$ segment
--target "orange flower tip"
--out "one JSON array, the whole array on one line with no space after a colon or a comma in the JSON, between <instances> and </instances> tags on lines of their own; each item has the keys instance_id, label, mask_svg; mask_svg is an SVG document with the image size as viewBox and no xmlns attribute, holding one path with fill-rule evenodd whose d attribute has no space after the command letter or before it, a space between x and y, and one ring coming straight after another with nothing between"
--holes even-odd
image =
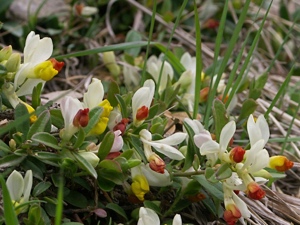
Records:
<instances>
[{"instance_id":1,"label":"orange flower tip","mask_svg":"<svg viewBox=\"0 0 300 225\"><path fill-rule=\"evenodd\" d=\"M144 106L142 106L142 107L138 109L136 115L136 119L142 121L140 120L145 120L148 116L149 115L149 111L148 107Z\"/></svg>"},{"instance_id":2,"label":"orange flower tip","mask_svg":"<svg viewBox=\"0 0 300 225\"><path fill-rule=\"evenodd\" d=\"M240 210L235 206L237 205L231 204L230 204L226 206L226 211L225 209L223 217L226 222L228 225L232 225L236 224L236 223L241 217L242 216Z\"/></svg>"},{"instance_id":3,"label":"orange flower tip","mask_svg":"<svg viewBox=\"0 0 300 225\"><path fill-rule=\"evenodd\" d=\"M152 170L158 173L164 174L165 167L165 163L158 155L154 154L149 157L149 165Z\"/></svg>"},{"instance_id":4,"label":"orange flower tip","mask_svg":"<svg viewBox=\"0 0 300 225\"><path fill-rule=\"evenodd\" d=\"M234 148L230 151L230 157L231 161L234 161L232 162L238 163L242 162L246 151L242 148L242 147L238 146Z\"/></svg>"},{"instance_id":5,"label":"orange flower tip","mask_svg":"<svg viewBox=\"0 0 300 225\"><path fill-rule=\"evenodd\" d=\"M199 102L202 103L203 103L207 101L210 88L208 87L204 87L204 88L200 90L200 97Z\"/></svg>"},{"instance_id":6,"label":"orange flower tip","mask_svg":"<svg viewBox=\"0 0 300 225\"><path fill-rule=\"evenodd\" d=\"M219 25L219 21L218 21L214 19L210 18L211 19L206 20L204 24L203 23L203 28L214 29L218 27Z\"/></svg>"},{"instance_id":7,"label":"orange flower tip","mask_svg":"<svg viewBox=\"0 0 300 225\"><path fill-rule=\"evenodd\" d=\"M52 64L54 69L58 71L58 72L61 71L61 70L63 67L65 63L64 62L60 62L58 61L54 58L50 58L49 60Z\"/></svg>"},{"instance_id":8,"label":"orange flower tip","mask_svg":"<svg viewBox=\"0 0 300 225\"><path fill-rule=\"evenodd\" d=\"M248 197L255 200L259 200L265 197L266 194L264 190L262 190L260 186L256 183L254 182L250 182L252 183L248 184L246 193Z\"/></svg>"},{"instance_id":9,"label":"orange flower tip","mask_svg":"<svg viewBox=\"0 0 300 225\"><path fill-rule=\"evenodd\" d=\"M295 163L289 160L284 156L274 156L270 158L270 168L276 169L279 172L284 172L292 168L294 164Z\"/></svg>"},{"instance_id":10,"label":"orange flower tip","mask_svg":"<svg viewBox=\"0 0 300 225\"><path fill-rule=\"evenodd\" d=\"M223 95L219 95L217 98L223 102L225 104L228 100L229 96L227 95L224 97Z\"/></svg>"},{"instance_id":11,"label":"orange flower tip","mask_svg":"<svg viewBox=\"0 0 300 225\"><path fill-rule=\"evenodd\" d=\"M87 126L89 121L89 108L85 108L87 109L80 109L75 116L73 120L73 125L76 127L81 127L79 126L83 127Z\"/></svg>"}]
</instances>

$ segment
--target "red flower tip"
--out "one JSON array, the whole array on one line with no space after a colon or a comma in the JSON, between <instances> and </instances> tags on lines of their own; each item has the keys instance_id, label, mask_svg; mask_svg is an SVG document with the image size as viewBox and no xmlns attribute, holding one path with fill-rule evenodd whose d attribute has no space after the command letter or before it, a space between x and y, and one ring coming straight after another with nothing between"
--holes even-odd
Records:
<instances>
[{"instance_id":1,"label":"red flower tip","mask_svg":"<svg viewBox=\"0 0 300 225\"><path fill-rule=\"evenodd\" d=\"M116 125L115 126L113 129L113 131L120 130L122 134L120 135L123 135L126 129L126 125L128 124L129 120L128 118L124 118Z\"/></svg>"},{"instance_id":2,"label":"red flower tip","mask_svg":"<svg viewBox=\"0 0 300 225\"><path fill-rule=\"evenodd\" d=\"M152 154L149 158L149 160L148 158L150 168L154 171L159 173L164 174L165 164L165 162L156 154Z\"/></svg>"},{"instance_id":3,"label":"red flower tip","mask_svg":"<svg viewBox=\"0 0 300 225\"><path fill-rule=\"evenodd\" d=\"M226 210L224 212L224 216L223 214L224 219L227 223L229 225L234 225L242 215L241 214L240 210L235 206L237 205L231 204L230 204L226 206Z\"/></svg>"},{"instance_id":4,"label":"red flower tip","mask_svg":"<svg viewBox=\"0 0 300 225\"><path fill-rule=\"evenodd\" d=\"M148 117L149 113L149 111L148 107L144 106L143 106L137 110L136 117L137 120L144 120Z\"/></svg>"},{"instance_id":5,"label":"red flower tip","mask_svg":"<svg viewBox=\"0 0 300 225\"><path fill-rule=\"evenodd\" d=\"M242 162L244 157L245 152L246 152L242 147L238 146L234 148L230 151L230 158L233 162L238 163Z\"/></svg>"},{"instance_id":6,"label":"red flower tip","mask_svg":"<svg viewBox=\"0 0 300 225\"><path fill-rule=\"evenodd\" d=\"M79 126L83 127L87 126L87 125L89 121L89 108L85 108L87 109L80 109L75 116L73 120L73 124L75 127L79 127Z\"/></svg>"},{"instance_id":7,"label":"red flower tip","mask_svg":"<svg viewBox=\"0 0 300 225\"><path fill-rule=\"evenodd\" d=\"M209 19L203 24L203 28L214 29L218 27L219 25L219 21L218 21L214 19L211 18Z\"/></svg>"},{"instance_id":8,"label":"red flower tip","mask_svg":"<svg viewBox=\"0 0 300 225\"><path fill-rule=\"evenodd\" d=\"M248 197L255 200L259 200L265 197L266 194L264 190L262 190L260 186L255 182L252 182L248 184L246 193Z\"/></svg>"},{"instance_id":9,"label":"red flower tip","mask_svg":"<svg viewBox=\"0 0 300 225\"><path fill-rule=\"evenodd\" d=\"M53 58L50 58L49 60L52 64L54 69L58 71L58 72L63 68L64 64L64 62L60 62Z\"/></svg>"}]
</instances>

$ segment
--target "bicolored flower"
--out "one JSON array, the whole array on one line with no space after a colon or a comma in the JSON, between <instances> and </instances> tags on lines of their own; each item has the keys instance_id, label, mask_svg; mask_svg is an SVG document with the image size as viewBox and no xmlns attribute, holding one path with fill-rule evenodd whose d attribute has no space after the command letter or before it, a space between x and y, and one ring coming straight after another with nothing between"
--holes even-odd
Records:
<instances>
[{"instance_id":1,"label":"bicolored flower","mask_svg":"<svg viewBox=\"0 0 300 225\"><path fill-rule=\"evenodd\" d=\"M140 125L147 119L149 112L150 107L154 93L155 89L155 85L154 81L149 79L145 81L144 85L136 91L132 98L132 111L133 123L136 127Z\"/></svg>"},{"instance_id":2,"label":"bicolored flower","mask_svg":"<svg viewBox=\"0 0 300 225\"><path fill-rule=\"evenodd\" d=\"M147 63L147 72L149 72L157 84L159 80L159 75L162 67L162 72L161 77L160 84L158 88L159 92L161 92L166 88L168 80L172 81L171 80L173 79L174 73L173 69L170 64L166 61L163 63L160 56L160 58L158 58L154 55L148 58L146 65Z\"/></svg>"},{"instance_id":3,"label":"bicolored flower","mask_svg":"<svg viewBox=\"0 0 300 225\"><path fill-rule=\"evenodd\" d=\"M148 164L145 165L141 163L140 168L143 174L146 178L150 186L161 187L163 187L171 185L172 183L169 172L168 172L165 168L163 173L159 173L150 168L150 165Z\"/></svg>"},{"instance_id":4,"label":"bicolored flower","mask_svg":"<svg viewBox=\"0 0 300 225\"><path fill-rule=\"evenodd\" d=\"M170 146L173 145L177 145L184 141L187 136L187 134L186 133L178 132L166 138L159 140L153 141L152 139L152 135L148 130L144 129L139 132L141 141L143 142L144 149L146 157L149 158L152 154L151 146L152 147L154 147L156 151L160 152L160 153L165 155L172 159L177 160L181 160L185 158L185 157L179 150L174 147Z\"/></svg>"},{"instance_id":5,"label":"bicolored flower","mask_svg":"<svg viewBox=\"0 0 300 225\"><path fill-rule=\"evenodd\" d=\"M242 146L237 146L230 150L230 156L229 156L232 162L239 163L243 161L245 153L246 153L246 150L241 147Z\"/></svg>"},{"instance_id":6,"label":"bicolored flower","mask_svg":"<svg viewBox=\"0 0 300 225\"><path fill-rule=\"evenodd\" d=\"M269 131L269 127L267 122L263 115L260 115L255 122L253 115L251 114L248 119L247 124L247 129L251 146L255 144L257 142L262 139L264 140L264 145L266 144L268 140L270 135Z\"/></svg>"},{"instance_id":7,"label":"bicolored flower","mask_svg":"<svg viewBox=\"0 0 300 225\"><path fill-rule=\"evenodd\" d=\"M21 96L31 94L34 87L39 83L43 84L47 81L53 78L59 71L64 64L63 62L58 62L54 60L48 60L52 54L53 48L53 44L51 38L47 37L40 39L40 36L31 31L28 35L26 39L24 51L24 63L20 67L15 76L14 83L14 88L18 96Z\"/></svg>"},{"instance_id":8,"label":"bicolored flower","mask_svg":"<svg viewBox=\"0 0 300 225\"><path fill-rule=\"evenodd\" d=\"M140 201L144 201L144 195L150 191L149 185L147 179L143 173L142 172L140 167L138 166L131 169L132 180L131 189L134 194Z\"/></svg>"},{"instance_id":9,"label":"bicolored flower","mask_svg":"<svg viewBox=\"0 0 300 225\"><path fill-rule=\"evenodd\" d=\"M276 170L280 172L283 172L292 168L294 164L293 162L289 160L284 156L278 155L280 156L274 156L270 157L269 162L269 167Z\"/></svg>"},{"instance_id":10,"label":"bicolored flower","mask_svg":"<svg viewBox=\"0 0 300 225\"><path fill-rule=\"evenodd\" d=\"M12 202L16 208L19 204L25 203L29 201L29 198L32 187L33 179L31 170L26 171L24 178L22 177L21 173L15 170L8 176L6 183ZM21 208L16 211L17 214L25 212L28 210L28 205Z\"/></svg>"},{"instance_id":11,"label":"bicolored flower","mask_svg":"<svg viewBox=\"0 0 300 225\"><path fill-rule=\"evenodd\" d=\"M148 159L150 168L154 171L159 173L163 174L165 170L165 166L166 166L164 161L155 153L154 153L147 158Z\"/></svg>"},{"instance_id":12,"label":"bicolored flower","mask_svg":"<svg viewBox=\"0 0 300 225\"><path fill-rule=\"evenodd\" d=\"M247 186L247 188L246 193L248 197L255 200L259 200L265 197L266 194L264 190L262 190L262 188L255 182L250 182Z\"/></svg>"},{"instance_id":13,"label":"bicolored flower","mask_svg":"<svg viewBox=\"0 0 300 225\"><path fill-rule=\"evenodd\" d=\"M110 151L111 152L119 152L122 148L124 143L123 140L122 135L121 137L122 132L120 130L116 130L115 132L114 130L114 134L115 136L113 145Z\"/></svg>"}]
</instances>

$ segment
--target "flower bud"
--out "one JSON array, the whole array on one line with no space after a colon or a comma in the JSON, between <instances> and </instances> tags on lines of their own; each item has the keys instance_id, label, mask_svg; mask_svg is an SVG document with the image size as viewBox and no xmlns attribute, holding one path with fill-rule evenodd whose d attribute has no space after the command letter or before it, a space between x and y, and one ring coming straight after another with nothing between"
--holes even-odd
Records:
<instances>
[{"instance_id":1,"label":"flower bud","mask_svg":"<svg viewBox=\"0 0 300 225\"><path fill-rule=\"evenodd\" d=\"M20 65L21 59L21 57L19 53L12 53L8 60L7 61L5 66L8 72L16 72L18 69Z\"/></svg>"},{"instance_id":2,"label":"flower bud","mask_svg":"<svg viewBox=\"0 0 300 225\"><path fill-rule=\"evenodd\" d=\"M103 55L103 61L105 65L108 69L111 74L115 77L119 76L120 72L120 68L118 64L116 62L115 55L113 51L109 51L111 52L104 52Z\"/></svg>"},{"instance_id":3,"label":"flower bud","mask_svg":"<svg viewBox=\"0 0 300 225\"><path fill-rule=\"evenodd\" d=\"M75 5L75 10L78 15L88 17L93 15L97 13L98 11L99 10L95 7L86 6L82 3L78 4Z\"/></svg>"},{"instance_id":4,"label":"flower bud","mask_svg":"<svg viewBox=\"0 0 300 225\"><path fill-rule=\"evenodd\" d=\"M206 87L200 90L200 94L199 103L203 103L207 101L210 89L209 87Z\"/></svg>"},{"instance_id":5,"label":"flower bud","mask_svg":"<svg viewBox=\"0 0 300 225\"><path fill-rule=\"evenodd\" d=\"M89 119L89 108L85 108L87 109L80 109L75 116L73 120L73 125L76 127L84 127L88 125Z\"/></svg>"},{"instance_id":6,"label":"flower bud","mask_svg":"<svg viewBox=\"0 0 300 225\"><path fill-rule=\"evenodd\" d=\"M165 163L158 155L154 153L154 154L151 155L148 159L150 168L154 171L159 173L164 174L165 164Z\"/></svg>"},{"instance_id":7,"label":"flower bud","mask_svg":"<svg viewBox=\"0 0 300 225\"><path fill-rule=\"evenodd\" d=\"M270 157L269 163L269 167L273 169L275 169L280 172L283 172L292 168L294 164L293 162L289 160L284 156L280 156L282 155L278 156L274 156Z\"/></svg>"},{"instance_id":8,"label":"flower bud","mask_svg":"<svg viewBox=\"0 0 300 225\"><path fill-rule=\"evenodd\" d=\"M124 118L113 128L113 131L119 130L121 131L121 135L123 135L126 129L126 125L128 124L129 120L130 119Z\"/></svg>"},{"instance_id":9,"label":"flower bud","mask_svg":"<svg viewBox=\"0 0 300 225\"><path fill-rule=\"evenodd\" d=\"M242 162L246 151L242 148L242 147L238 146L234 148L230 151L230 160L236 163L238 163Z\"/></svg>"},{"instance_id":10,"label":"flower bud","mask_svg":"<svg viewBox=\"0 0 300 225\"><path fill-rule=\"evenodd\" d=\"M7 46L1 49L0 52L0 62L4 61L5 60L9 60L7 59L11 56L12 52L12 46L10 45L8 46Z\"/></svg>"},{"instance_id":11,"label":"flower bud","mask_svg":"<svg viewBox=\"0 0 300 225\"><path fill-rule=\"evenodd\" d=\"M16 141L13 139L12 138L9 142L9 146L13 152L14 151L16 150Z\"/></svg>"},{"instance_id":12,"label":"flower bud","mask_svg":"<svg viewBox=\"0 0 300 225\"><path fill-rule=\"evenodd\" d=\"M248 184L247 187L246 193L248 197L255 200L259 200L265 197L265 193L266 194L264 190L262 190L260 186L255 182L252 182Z\"/></svg>"},{"instance_id":13,"label":"flower bud","mask_svg":"<svg viewBox=\"0 0 300 225\"><path fill-rule=\"evenodd\" d=\"M142 107L138 109L136 115L136 119L142 121L140 120L145 120L148 116L149 115L149 111L148 107L144 106L142 106Z\"/></svg>"}]
</instances>

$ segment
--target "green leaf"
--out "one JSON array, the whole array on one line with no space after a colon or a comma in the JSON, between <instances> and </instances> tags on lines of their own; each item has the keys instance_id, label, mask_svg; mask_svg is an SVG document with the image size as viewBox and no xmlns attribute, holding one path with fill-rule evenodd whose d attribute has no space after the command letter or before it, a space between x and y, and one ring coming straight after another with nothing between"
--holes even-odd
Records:
<instances>
[{"instance_id":1,"label":"green leaf","mask_svg":"<svg viewBox=\"0 0 300 225\"><path fill-rule=\"evenodd\" d=\"M115 96L120 106L121 113L123 118L127 118L128 116L127 117L128 113L127 110L127 106L124 100L121 95L117 94Z\"/></svg>"},{"instance_id":2,"label":"green leaf","mask_svg":"<svg viewBox=\"0 0 300 225\"><path fill-rule=\"evenodd\" d=\"M20 156L13 154L5 156L1 158L0 159L0 168L9 167L15 166L20 164L26 157L24 156Z\"/></svg>"},{"instance_id":3,"label":"green leaf","mask_svg":"<svg viewBox=\"0 0 300 225\"><path fill-rule=\"evenodd\" d=\"M127 216L123 208L118 205L114 203L108 203L106 206L106 208L113 210L115 212L120 215L124 218L125 218L127 222L128 219Z\"/></svg>"},{"instance_id":4,"label":"green leaf","mask_svg":"<svg viewBox=\"0 0 300 225\"><path fill-rule=\"evenodd\" d=\"M227 179L227 178L231 177L232 173L232 171L230 167L230 164L229 163L225 163L221 165L218 169L215 174L216 179L220 181L223 180Z\"/></svg>"},{"instance_id":5,"label":"green leaf","mask_svg":"<svg viewBox=\"0 0 300 225\"><path fill-rule=\"evenodd\" d=\"M96 171L90 163L83 157L80 154L73 152L73 154L76 160L79 164L82 169L83 169L96 179L97 177L97 173Z\"/></svg>"},{"instance_id":6,"label":"green leaf","mask_svg":"<svg viewBox=\"0 0 300 225\"><path fill-rule=\"evenodd\" d=\"M45 132L40 132L35 134L34 134L31 139L34 141L41 143L47 146L57 150L60 150L61 148L62 147L58 146L58 142L56 138L50 134Z\"/></svg>"},{"instance_id":7,"label":"green leaf","mask_svg":"<svg viewBox=\"0 0 300 225\"><path fill-rule=\"evenodd\" d=\"M134 30L130 30L127 34L126 37L125 42L130 42L141 41L142 39L142 37L140 33ZM134 57L137 57L139 54L141 50L141 47L136 47L138 48L133 48L127 49L124 51L125 53L130 55Z\"/></svg>"},{"instance_id":8,"label":"green leaf","mask_svg":"<svg viewBox=\"0 0 300 225\"><path fill-rule=\"evenodd\" d=\"M0 75L6 75L7 74L7 70L5 66L1 64L0 65Z\"/></svg>"},{"instance_id":9,"label":"green leaf","mask_svg":"<svg viewBox=\"0 0 300 225\"><path fill-rule=\"evenodd\" d=\"M89 122L87 126L83 128L83 129L86 135L87 134L92 130L92 129L98 122L103 110L103 108L101 107L96 107L92 109L89 113Z\"/></svg>"},{"instance_id":10,"label":"green leaf","mask_svg":"<svg viewBox=\"0 0 300 225\"><path fill-rule=\"evenodd\" d=\"M5 13L3 12L7 12L6 11L10 5L13 1L14 0L0 0L0 4L1 6L0 10L0 14Z\"/></svg>"},{"instance_id":11,"label":"green leaf","mask_svg":"<svg viewBox=\"0 0 300 225\"><path fill-rule=\"evenodd\" d=\"M4 142L0 139L0 151L3 151L5 153L10 153L11 151L10 147ZM1 152L0 155L1 156L3 156Z\"/></svg>"},{"instance_id":12,"label":"green leaf","mask_svg":"<svg viewBox=\"0 0 300 225\"><path fill-rule=\"evenodd\" d=\"M44 224L42 218L41 213L41 209L39 205L35 204L31 206L28 213L28 219L26 224L29 225L37 225Z\"/></svg>"},{"instance_id":13,"label":"green leaf","mask_svg":"<svg viewBox=\"0 0 300 225\"><path fill-rule=\"evenodd\" d=\"M74 206L81 208L86 208L88 204L87 198L81 193L80 192L71 190L68 195L64 196L64 201L66 201Z\"/></svg>"},{"instance_id":14,"label":"green leaf","mask_svg":"<svg viewBox=\"0 0 300 225\"><path fill-rule=\"evenodd\" d=\"M134 153L134 150L130 149L129 149L125 151L123 151L123 153L119 156L122 157L123 157L127 159L128 160L131 158Z\"/></svg>"},{"instance_id":15,"label":"green leaf","mask_svg":"<svg viewBox=\"0 0 300 225\"><path fill-rule=\"evenodd\" d=\"M99 188L104 191L109 192L113 190L116 184L112 181L107 179L100 174L99 175L97 181Z\"/></svg>"},{"instance_id":16,"label":"green leaf","mask_svg":"<svg viewBox=\"0 0 300 225\"><path fill-rule=\"evenodd\" d=\"M220 181L216 179L215 170L211 168L206 168L205 173L205 177L209 182L214 183L218 182Z\"/></svg>"},{"instance_id":17,"label":"green leaf","mask_svg":"<svg viewBox=\"0 0 300 225\"><path fill-rule=\"evenodd\" d=\"M51 120L52 124L58 128L59 128L59 129L64 127L64 121L63 117L61 113L61 110L57 109L52 109L50 110Z\"/></svg>"},{"instance_id":18,"label":"green leaf","mask_svg":"<svg viewBox=\"0 0 300 225\"><path fill-rule=\"evenodd\" d=\"M45 131L46 126L50 119L50 115L49 111L43 111L39 116L36 122L32 124L32 125L29 130L27 135L27 139L31 139L32 136L36 133Z\"/></svg>"},{"instance_id":19,"label":"green leaf","mask_svg":"<svg viewBox=\"0 0 300 225\"><path fill-rule=\"evenodd\" d=\"M18 225L19 224L18 219L13 206L11 198L4 179L2 175L0 175L0 181L2 188L2 195L4 212L4 216L6 224L14 225Z\"/></svg>"},{"instance_id":20,"label":"green leaf","mask_svg":"<svg viewBox=\"0 0 300 225\"><path fill-rule=\"evenodd\" d=\"M113 132L107 132L102 141L98 150L98 156L100 159L101 160L105 159L105 158L108 154L110 151L112 147L114 142L115 136Z\"/></svg>"},{"instance_id":21,"label":"green leaf","mask_svg":"<svg viewBox=\"0 0 300 225\"><path fill-rule=\"evenodd\" d=\"M36 107L40 106L41 100L40 96L42 91L43 85L44 84L40 83L38 85L33 88L32 99L32 107L34 108L38 108Z\"/></svg>"},{"instance_id":22,"label":"green leaf","mask_svg":"<svg viewBox=\"0 0 300 225\"><path fill-rule=\"evenodd\" d=\"M238 122L248 118L249 116L250 115L255 111L258 105L255 100L251 99L247 99L247 100L243 102L243 103L239 117L237 121L238 121Z\"/></svg>"},{"instance_id":23,"label":"green leaf","mask_svg":"<svg viewBox=\"0 0 300 225\"><path fill-rule=\"evenodd\" d=\"M214 119L215 129L216 140L219 141L221 131L224 126L229 122L229 118L228 118L225 106L220 100L216 99L213 103L213 115Z\"/></svg>"},{"instance_id":24,"label":"green leaf","mask_svg":"<svg viewBox=\"0 0 300 225\"><path fill-rule=\"evenodd\" d=\"M49 186L50 188L52 184L49 182L41 181L43 182L38 183L34 188L32 192L32 196L36 197L42 193L49 189Z\"/></svg>"},{"instance_id":25,"label":"green leaf","mask_svg":"<svg viewBox=\"0 0 300 225\"><path fill-rule=\"evenodd\" d=\"M193 138L195 134L192 128L185 122L183 122L183 124L188 134L189 138L187 152L185 158L185 160L183 170L184 171L188 169L192 166L194 158L194 155L197 154L197 147L195 146Z\"/></svg>"},{"instance_id":26,"label":"green leaf","mask_svg":"<svg viewBox=\"0 0 300 225\"><path fill-rule=\"evenodd\" d=\"M22 138L23 142L25 140L30 127L30 122L29 117L30 117L27 109L25 105L21 103L19 103L16 107L15 109L14 116L15 121L20 121L20 122L16 124L16 129L17 131L22 133L23 134Z\"/></svg>"},{"instance_id":27,"label":"green leaf","mask_svg":"<svg viewBox=\"0 0 300 225\"><path fill-rule=\"evenodd\" d=\"M101 161L98 166L101 168L109 169L110 170L120 173L122 173L122 169L121 168L120 163L113 160L109 160L105 159Z\"/></svg>"},{"instance_id":28,"label":"green leaf","mask_svg":"<svg viewBox=\"0 0 300 225\"><path fill-rule=\"evenodd\" d=\"M79 148L82 144L84 141L86 136L84 131L81 126L79 129L79 131L76 136L77 136L76 139L76 141L73 147L75 149Z\"/></svg>"},{"instance_id":29,"label":"green leaf","mask_svg":"<svg viewBox=\"0 0 300 225\"><path fill-rule=\"evenodd\" d=\"M107 94L107 100L110 102L111 106L116 107L118 105L118 101L115 95L120 93L120 90L118 84L114 81L112 80L110 83Z\"/></svg>"},{"instance_id":30,"label":"green leaf","mask_svg":"<svg viewBox=\"0 0 300 225\"><path fill-rule=\"evenodd\" d=\"M222 201L224 200L224 196L222 191L221 191L212 183L208 182L204 175L194 175L196 176L192 176L192 180L193 179L199 182L200 185L208 192L213 196L218 199Z\"/></svg>"},{"instance_id":31,"label":"green leaf","mask_svg":"<svg viewBox=\"0 0 300 225\"><path fill-rule=\"evenodd\" d=\"M153 210L159 215L161 215L161 210L157 203L153 202L154 201L145 200L143 203L146 208L149 208Z\"/></svg>"}]
</instances>

